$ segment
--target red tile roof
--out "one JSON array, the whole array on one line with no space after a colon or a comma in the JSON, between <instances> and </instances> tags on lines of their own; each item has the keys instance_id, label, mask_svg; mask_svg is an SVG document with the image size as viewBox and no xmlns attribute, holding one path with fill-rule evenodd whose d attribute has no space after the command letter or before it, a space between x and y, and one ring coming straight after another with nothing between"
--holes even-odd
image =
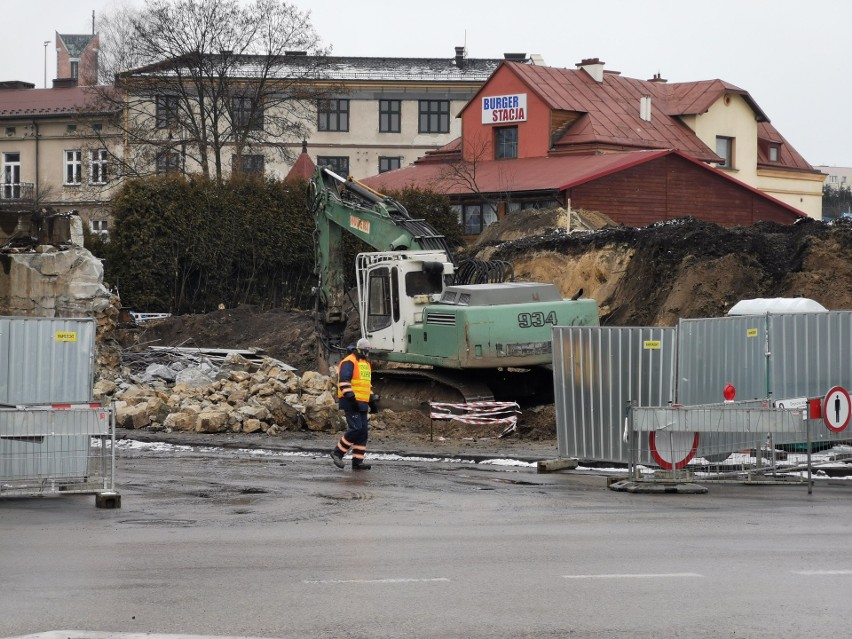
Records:
<instances>
[{"instance_id":1,"label":"red tile roof","mask_svg":"<svg viewBox=\"0 0 852 639\"><path fill-rule=\"evenodd\" d=\"M722 161L719 157L670 112L667 104L669 91L667 84L624 77L616 73L604 73L603 82L598 82L585 71L504 62L504 66L514 73L553 110L582 114L555 144L555 152L585 147L624 149L677 149L704 161ZM650 122L640 118L640 98L651 95L652 113ZM475 97L465 108L478 103Z\"/></svg>"},{"instance_id":2,"label":"red tile roof","mask_svg":"<svg viewBox=\"0 0 852 639\"><path fill-rule=\"evenodd\" d=\"M298 180L309 180L312 178L316 168L315 164L308 154L306 146L303 145L303 149L293 166L284 179L285 183Z\"/></svg>"},{"instance_id":3,"label":"red tile roof","mask_svg":"<svg viewBox=\"0 0 852 639\"><path fill-rule=\"evenodd\" d=\"M552 192L563 191L626 169L672 154L680 156L704 170L713 172L720 178L734 183L744 189L773 201L801 217L802 213L795 208L741 182L685 153L675 150L647 150L641 151L606 153L591 155L567 155L480 162L476 168L476 186L480 194L501 194L509 190L516 194L535 192ZM453 164L426 162L384 173L362 180L364 184L380 192L398 191L410 186L429 189L449 195L472 195L470 183L453 173Z\"/></svg>"},{"instance_id":4,"label":"red tile roof","mask_svg":"<svg viewBox=\"0 0 852 639\"><path fill-rule=\"evenodd\" d=\"M0 118L14 118L40 116L52 116L69 115L79 111L91 109L96 112L101 110L91 107L95 98L91 88L79 87L67 88L31 89L0 90Z\"/></svg>"},{"instance_id":5,"label":"red tile roof","mask_svg":"<svg viewBox=\"0 0 852 639\"><path fill-rule=\"evenodd\" d=\"M816 171L786 140L774 127L769 121L758 123L758 165L767 168L774 167L788 169L792 168L810 172ZM778 144L780 152L778 161L769 161L769 144Z\"/></svg>"}]
</instances>

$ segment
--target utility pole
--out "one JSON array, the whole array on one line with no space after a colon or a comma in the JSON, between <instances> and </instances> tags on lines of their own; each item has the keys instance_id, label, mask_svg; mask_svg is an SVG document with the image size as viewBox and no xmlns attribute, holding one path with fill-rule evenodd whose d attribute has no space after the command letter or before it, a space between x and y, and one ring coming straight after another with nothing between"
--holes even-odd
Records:
<instances>
[{"instance_id":1,"label":"utility pole","mask_svg":"<svg viewBox=\"0 0 852 639\"><path fill-rule=\"evenodd\" d=\"M47 72L46 74L47 62L47 47L50 41L44 41L44 88L47 88L46 80Z\"/></svg>"}]
</instances>

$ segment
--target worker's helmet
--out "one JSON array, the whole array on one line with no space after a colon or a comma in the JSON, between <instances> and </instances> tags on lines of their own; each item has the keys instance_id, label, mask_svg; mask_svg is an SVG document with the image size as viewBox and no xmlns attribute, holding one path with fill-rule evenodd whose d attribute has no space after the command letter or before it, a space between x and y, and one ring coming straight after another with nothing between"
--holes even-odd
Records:
<instances>
[{"instance_id":1,"label":"worker's helmet","mask_svg":"<svg viewBox=\"0 0 852 639\"><path fill-rule=\"evenodd\" d=\"M370 342L367 338L362 337L357 341L356 346L357 349L368 353L371 347Z\"/></svg>"}]
</instances>

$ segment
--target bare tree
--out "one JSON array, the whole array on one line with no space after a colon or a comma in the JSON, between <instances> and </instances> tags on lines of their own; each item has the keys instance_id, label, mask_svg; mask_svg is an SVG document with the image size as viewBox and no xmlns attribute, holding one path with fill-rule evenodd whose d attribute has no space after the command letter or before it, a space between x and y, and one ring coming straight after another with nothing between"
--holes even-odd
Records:
<instances>
[{"instance_id":1,"label":"bare tree","mask_svg":"<svg viewBox=\"0 0 852 639\"><path fill-rule=\"evenodd\" d=\"M256 169L252 162L271 153L291 161L294 145L306 137L309 123L314 121L318 100L342 90L325 80L326 52L310 22L310 15L281 0L153 0L138 11L107 22L117 32L105 34L106 49L124 52L107 60L114 70L128 62L143 64L117 73L114 87L99 87L96 98L121 106L112 124L121 130L125 139L122 158L117 158L125 174L138 175L157 170L197 171L208 177L223 178L228 154L233 154L235 171Z\"/></svg>"}]
</instances>

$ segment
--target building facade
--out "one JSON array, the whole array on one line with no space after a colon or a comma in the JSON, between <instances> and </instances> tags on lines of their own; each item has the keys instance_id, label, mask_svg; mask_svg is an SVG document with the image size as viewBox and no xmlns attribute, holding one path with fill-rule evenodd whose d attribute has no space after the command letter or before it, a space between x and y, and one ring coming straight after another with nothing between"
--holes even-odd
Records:
<instances>
[{"instance_id":1,"label":"building facade","mask_svg":"<svg viewBox=\"0 0 852 639\"><path fill-rule=\"evenodd\" d=\"M395 190L410 185L438 187L449 194L458 207L467 235L473 235L507 212L518 208L554 206L593 208L621 223L634 225L689 215L728 225L750 224L763 219L791 222L805 215L820 218L823 175L810 166L775 129L747 92L721 81L669 84L659 76L641 81L606 70L599 59L586 59L573 70L504 62L461 111L462 135L458 141L408 167L366 180L373 189ZM599 195L591 197L595 185Z\"/></svg>"}]
</instances>

